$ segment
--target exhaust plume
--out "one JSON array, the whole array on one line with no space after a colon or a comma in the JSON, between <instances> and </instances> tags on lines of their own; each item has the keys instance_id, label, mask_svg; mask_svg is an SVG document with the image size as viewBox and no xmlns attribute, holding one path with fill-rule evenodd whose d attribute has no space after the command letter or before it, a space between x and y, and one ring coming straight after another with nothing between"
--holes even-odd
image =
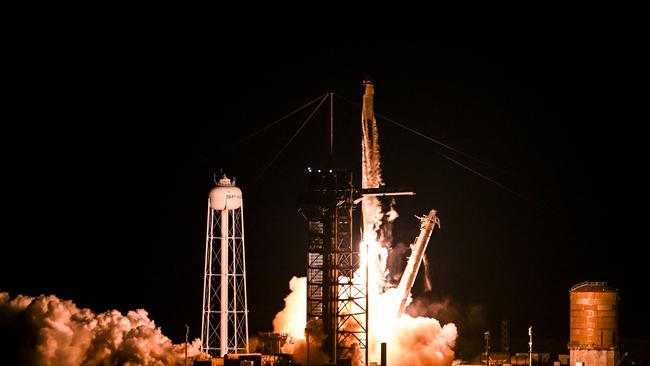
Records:
<instances>
[{"instance_id":1,"label":"exhaust plume","mask_svg":"<svg viewBox=\"0 0 650 366\"><path fill-rule=\"evenodd\" d=\"M32 297L21 295L11 298L7 292L1 292L0 297L0 333L8 335L11 340L9 356L3 352L1 358L15 364L53 366L93 366L142 365L149 366L180 365L184 364L185 352L185 344L174 344L164 335L144 309L129 311L125 316L115 309L97 314L88 309L77 307L71 300L63 300L53 295ZM188 357L199 355L200 340L196 339L187 346Z\"/></svg>"},{"instance_id":2,"label":"exhaust plume","mask_svg":"<svg viewBox=\"0 0 650 366\"><path fill-rule=\"evenodd\" d=\"M387 207L382 207L377 197L363 197L362 212L364 227L361 251L366 250L368 257L361 261L368 264L368 284L367 293L369 301L368 311L369 325L369 360L378 360L380 355L380 342L387 342L389 355L388 362L389 366L404 364L419 366L435 366L450 365L453 360L457 330L454 324L441 325L436 319L425 317L413 317L407 314L392 315L396 304L401 301L401 295L395 287L396 280L402 275L402 268L393 257L389 263L389 249L392 245L392 223L398 216L392 200ZM362 112L362 188L378 188L384 184L381 174L378 140L378 133L373 104L374 86L370 83L366 83ZM397 246L395 255L398 259L405 251L403 247ZM406 305L413 301L409 294Z\"/></svg>"}]
</instances>

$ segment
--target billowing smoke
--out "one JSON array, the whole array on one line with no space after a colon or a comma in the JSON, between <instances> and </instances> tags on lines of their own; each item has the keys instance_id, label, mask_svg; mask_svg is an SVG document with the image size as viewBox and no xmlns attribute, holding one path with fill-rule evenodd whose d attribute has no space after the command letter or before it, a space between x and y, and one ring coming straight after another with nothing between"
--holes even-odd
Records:
<instances>
[{"instance_id":1,"label":"billowing smoke","mask_svg":"<svg viewBox=\"0 0 650 366\"><path fill-rule=\"evenodd\" d=\"M380 294L376 294L369 313L370 321L370 360L379 360L379 342L388 342L388 365L439 366L450 365L454 358L454 349L457 336L456 325L449 323L442 326L436 319L420 315L445 312L448 303L427 303L421 300L416 301L408 309L408 314L402 314L398 317L390 316L396 301L397 289L393 288ZM320 365L330 360L319 348L324 337L321 326L317 321L306 325L306 277L293 277L290 282L291 293L285 298L285 308L277 314L273 321L274 332L287 333L289 337L286 344L282 347L282 351L293 355L297 362L305 365ZM309 364L307 362L306 328L310 335ZM452 311L451 318L457 313ZM360 361L353 365L362 365Z\"/></svg>"},{"instance_id":2,"label":"billowing smoke","mask_svg":"<svg viewBox=\"0 0 650 366\"><path fill-rule=\"evenodd\" d=\"M319 321L312 321L307 324L306 315L306 311L307 281L306 277L294 277L290 281L289 285L291 292L284 300L286 306L273 318L273 328L275 333L284 333L288 335L287 341L282 347L282 352L292 354L297 363L307 365L309 351L309 359L312 364L317 365L329 362L329 358L322 352L320 347L324 338L322 330L322 323ZM307 344L306 337L308 333L310 340L310 346L307 350Z\"/></svg>"},{"instance_id":3,"label":"billowing smoke","mask_svg":"<svg viewBox=\"0 0 650 366\"><path fill-rule=\"evenodd\" d=\"M454 352L455 342L457 335L457 331L456 327L452 322L442 326L435 318L419 317L414 318L404 313L395 324L393 329L394 333L390 338L387 344L389 357L388 365L434 366L451 365L454 358Z\"/></svg>"},{"instance_id":4,"label":"billowing smoke","mask_svg":"<svg viewBox=\"0 0 650 366\"><path fill-rule=\"evenodd\" d=\"M63 300L53 295L32 297L19 295L12 299L7 292L1 292L0 297L0 333L10 338L9 353L3 353L0 358L2 364L9 364L55 366L83 366L142 365L149 366L184 365L186 344L173 344L149 318L147 312L141 308L123 315L116 309L97 314L88 309L77 307L71 300ZM199 355L200 339L197 339L187 346L188 358Z\"/></svg>"},{"instance_id":5,"label":"billowing smoke","mask_svg":"<svg viewBox=\"0 0 650 366\"><path fill-rule=\"evenodd\" d=\"M305 339L306 316L296 316L296 314L306 314L306 289L307 285L306 277L294 277L290 281L289 286L291 291L289 295L284 299L285 305L284 309L279 312L273 320L273 326L274 332L285 333L290 337L300 339Z\"/></svg>"},{"instance_id":6,"label":"billowing smoke","mask_svg":"<svg viewBox=\"0 0 650 366\"><path fill-rule=\"evenodd\" d=\"M437 319L443 323L453 321L456 325L458 330L461 334L456 341L456 357L460 357L464 358L471 357L483 351L484 344L482 338L478 338L473 336L467 336L463 337L462 334L469 335L481 334L487 328L485 314L482 306L475 304L469 304L465 305L452 302L452 300L448 298L437 300L428 299L419 297L414 300L406 310L406 313L413 317L422 316L431 317Z\"/></svg>"},{"instance_id":7,"label":"billowing smoke","mask_svg":"<svg viewBox=\"0 0 650 366\"><path fill-rule=\"evenodd\" d=\"M450 365L454 358L454 351L457 335L457 328L452 322L442 326L435 318L426 316L429 308L425 307L422 312L414 311L409 307L407 313L396 315L395 308L402 296L396 288L390 288L383 292L368 293L371 300L369 311L369 327L370 331L369 360L380 360L380 342L387 342L389 355L388 365L438 366ZM409 295L409 305L412 300ZM417 304L423 304L419 300Z\"/></svg>"}]
</instances>

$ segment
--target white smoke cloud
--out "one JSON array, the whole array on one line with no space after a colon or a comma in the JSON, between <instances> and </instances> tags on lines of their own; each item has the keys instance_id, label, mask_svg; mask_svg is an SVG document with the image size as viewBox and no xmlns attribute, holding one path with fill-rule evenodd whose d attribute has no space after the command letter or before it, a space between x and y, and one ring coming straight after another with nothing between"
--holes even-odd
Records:
<instances>
[{"instance_id":1,"label":"white smoke cloud","mask_svg":"<svg viewBox=\"0 0 650 366\"><path fill-rule=\"evenodd\" d=\"M434 366L450 365L454 358L454 350L457 333L456 327L452 322L442 326L436 319L423 317L418 317L414 318L404 313L395 324L394 332L390 340L387 344L388 361L388 365Z\"/></svg>"},{"instance_id":2,"label":"white smoke cloud","mask_svg":"<svg viewBox=\"0 0 650 366\"><path fill-rule=\"evenodd\" d=\"M53 366L85 366L140 365L149 366L180 365L184 364L185 354L185 345L172 343L148 316L147 312L141 308L123 315L116 309L97 314L88 309L77 307L71 300L63 300L53 295L32 297L19 295L12 299L7 292L1 292L0 297L0 333L14 337L10 345L14 347L0 357L10 364ZM199 355L200 339L197 339L187 346L188 358Z\"/></svg>"},{"instance_id":3,"label":"white smoke cloud","mask_svg":"<svg viewBox=\"0 0 650 366\"><path fill-rule=\"evenodd\" d=\"M432 312L440 313L449 306L448 302L432 304L421 301L414 302L409 309L412 315L404 314L398 317L390 316L394 311L394 305L397 300L397 290L393 288L377 296L370 315L371 334L369 354L371 360L379 360L379 342L388 342L388 366L404 365L421 366L443 366L450 365L455 357L454 348L458 334L456 326L451 322L442 326L435 318L415 315L419 313L428 315ZM293 355L297 362L307 365L319 365L328 361L328 357L320 350L323 334L318 332L321 328L317 322L309 324L310 332L310 341L309 358L311 363L307 364L307 347L305 337L306 317L306 277L293 277L290 282L291 293L285 299L285 308L278 313L273 321L274 332L289 333L289 338L281 351ZM353 365L361 365L359 359Z\"/></svg>"},{"instance_id":4,"label":"white smoke cloud","mask_svg":"<svg viewBox=\"0 0 650 366\"><path fill-rule=\"evenodd\" d=\"M282 352L291 354L297 362L305 365L320 365L329 361L329 357L322 352L320 347L324 338L322 330L322 323L319 321L314 321L307 323L306 315L307 309L306 299L307 287L307 277L293 277L290 281L289 285L291 292L284 298L285 306L273 319L273 326L274 332L281 333L286 333L288 336L287 341L282 347ZM308 351L306 339L307 327L310 339L310 346ZM308 352L310 364L308 364Z\"/></svg>"},{"instance_id":5,"label":"white smoke cloud","mask_svg":"<svg viewBox=\"0 0 650 366\"><path fill-rule=\"evenodd\" d=\"M277 313L273 321L273 326L274 332L285 333L294 338L305 338L306 316L306 293L307 281L306 277L294 277L290 281L289 286L291 291L289 295L284 299L285 305L284 309ZM301 315L296 316L296 314L303 314Z\"/></svg>"}]
</instances>

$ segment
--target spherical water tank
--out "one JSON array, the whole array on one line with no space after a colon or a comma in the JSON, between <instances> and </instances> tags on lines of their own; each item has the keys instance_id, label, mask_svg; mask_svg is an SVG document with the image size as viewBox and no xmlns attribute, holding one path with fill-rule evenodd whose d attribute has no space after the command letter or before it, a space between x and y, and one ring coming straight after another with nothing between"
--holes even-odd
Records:
<instances>
[{"instance_id":1,"label":"spherical water tank","mask_svg":"<svg viewBox=\"0 0 650 366\"><path fill-rule=\"evenodd\" d=\"M618 291L609 287L603 282L584 282L574 286L570 290L570 337L569 348L590 349L594 348L601 349L615 348L618 331Z\"/></svg>"},{"instance_id":2,"label":"spherical water tank","mask_svg":"<svg viewBox=\"0 0 650 366\"><path fill-rule=\"evenodd\" d=\"M242 203L242 193L240 189L234 185L234 183L224 175L222 179L220 179L218 185L210 191L209 196L210 208L217 210L233 210L241 207Z\"/></svg>"}]
</instances>

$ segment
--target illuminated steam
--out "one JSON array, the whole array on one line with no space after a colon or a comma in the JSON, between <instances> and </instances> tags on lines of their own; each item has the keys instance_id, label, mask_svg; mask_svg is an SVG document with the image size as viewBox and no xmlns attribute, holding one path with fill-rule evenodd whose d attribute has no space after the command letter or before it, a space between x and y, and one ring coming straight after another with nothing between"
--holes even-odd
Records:
<instances>
[{"instance_id":1,"label":"illuminated steam","mask_svg":"<svg viewBox=\"0 0 650 366\"><path fill-rule=\"evenodd\" d=\"M53 295L32 297L19 295L12 299L7 292L2 292L0 296L0 333L7 334L19 333L13 342L17 351L15 357L18 364L51 366L83 366L142 365L149 366L180 365L184 364L185 354L185 344L172 344L148 316L147 312L141 308L123 315L116 309L97 314L88 309L80 309L71 300L62 300ZM200 339L187 346L188 356L195 356L199 354ZM3 360L12 355L3 354Z\"/></svg>"},{"instance_id":2,"label":"illuminated steam","mask_svg":"<svg viewBox=\"0 0 650 366\"><path fill-rule=\"evenodd\" d=\"M273 321L273 326L274 332L285 333L294 338L304 338L306 323L306 317L295 317L295 314L306 314L306 277L294 277L290 281L289 285L291 292L284 300L285 304L284 309L277 314Z\"/></svg>"},{"instance_id":3,"label":"illuminated steam","mask_svg":"<svg viewBox=\"0 0 650 366\"><path fill-rule=\"evenodd\" d=\"M329 357L319 350L321 344L324 337L322 330L322 324L318 321L311 322L307 325L306 316L307 308L306 304L307 288L307 277L294 277L290 281L289 285L291 292L284 300L286 306L275 317L273 321L273 326L274 332L281 333L286 333L288 336L287 341L282 347L282 352L292 354L297 362L302 364L307 365L307 354L306 331L308 331L312 344L309 351L310 352L309 359L313 365L320 365L329 361Z\"/></svg>"}]
</instances>

